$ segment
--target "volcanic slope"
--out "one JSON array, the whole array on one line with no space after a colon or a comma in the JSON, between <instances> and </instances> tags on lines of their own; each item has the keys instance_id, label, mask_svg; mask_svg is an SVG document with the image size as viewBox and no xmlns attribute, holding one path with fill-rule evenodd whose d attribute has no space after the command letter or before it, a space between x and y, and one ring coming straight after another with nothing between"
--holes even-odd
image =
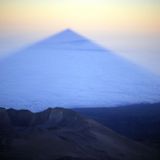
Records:
<instances>
[{"instance_id":1,"label":"volcanic slope","mask_svg":"<svg viewBox=\"0 0 160 160\"><path fill-rule=\"evenodd\" d=\"M156 152L147 147L126 138L114 132L108 128L91 119L86 118L73 111L68 109L58 108L53 109L49 108L44 111L37 113L33 113L27 110L3 109L2 107L0 110L0 158L7 160L13 159L20 160L35 160L79 160L152 160L150 159L159 160Z\"/></svg>"}]
</instances>

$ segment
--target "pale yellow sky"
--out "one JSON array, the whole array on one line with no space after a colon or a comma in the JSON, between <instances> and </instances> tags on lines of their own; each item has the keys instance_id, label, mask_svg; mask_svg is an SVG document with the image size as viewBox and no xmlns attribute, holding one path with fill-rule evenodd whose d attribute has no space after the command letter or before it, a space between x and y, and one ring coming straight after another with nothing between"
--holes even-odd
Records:
<instances>
[{"instance_id":1,"label":"pale yellow sky","mask_svg":"<svg viewBox=\"0 0 160 160\"><path fill-rule=\"evenodd\" d=\"M160 49L159 45L160 37L160 4L159 0L109 0L11 0L0 0L0 56L6 55L11 52L28 45L36 41L66 28L70 28L83 34L114 51L128 58L145 66L155 72L160 74L160 66L159 62L160 58Z\"/></svg>"}]
</instances>

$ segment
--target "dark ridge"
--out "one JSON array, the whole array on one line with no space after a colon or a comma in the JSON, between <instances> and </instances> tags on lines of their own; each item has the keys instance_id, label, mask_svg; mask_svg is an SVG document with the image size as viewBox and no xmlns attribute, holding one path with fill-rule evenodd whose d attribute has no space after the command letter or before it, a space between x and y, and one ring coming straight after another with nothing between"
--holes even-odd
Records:
<instances>
[{"instance_id":1,"label":"dark ridge","mask_svg":"<svg viewBox=\"0 0 160 160\"><path fill-rule=\"evenodd\" d=\"M41 112L35 113L25 110L6 109L2 108L0 110L0 159L11 160L9 159L18 160L36 160L93 160L151 160L149 159L159 160L158 155L155 150L133 141L120 135L116 133L110 129L91 119L81 115L73 110L61 108L49 108Z\"/></svg>"},{"instance_id":2,"label":"dark ridge","mask_svg":"<svg viewBox=\"0 0 160 160\"><path fill-rule=\"evenodd\" d=\"M132 139L154 147L159 149L160 151L160 103L148 104L143 104L137 104L118 107L94 108L81 108L73 109L78 112L84 116L86 116L95 120L112 129L120 134Z\"/></svg>"}]
</instances>

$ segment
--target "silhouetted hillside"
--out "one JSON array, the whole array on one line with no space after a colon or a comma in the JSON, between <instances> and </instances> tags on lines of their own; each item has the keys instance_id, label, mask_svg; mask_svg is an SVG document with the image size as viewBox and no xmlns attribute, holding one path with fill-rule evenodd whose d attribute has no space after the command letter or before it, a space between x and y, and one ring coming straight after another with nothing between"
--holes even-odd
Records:
<instances>
[{"instance_id":1,"label":"silhouetted hillside","mask_svg":"<svg viewBox=\"0 0 160 160\"><path fill-rule=\"evenodd\" d=\"M157 104L140 104L121 107L117 107L113 108L114 107L106 108L84 108L74 109L83 115L85 115L96 120L106 126L123 135L138 141L140 141L146 144L155 146L156 147L160 148L160 103L155 103Z\"/></svg>"},{"instance_id":2,"label":"silhouetted hillside","mask_svg":"<svg viewBox=\"0 0 160 160\"><path fill-rule=\"evenodd\" d=\"M0 108L0 159L3 160L70 160L136 160L149 160L154 158L154 160L158 159L156 152L151 149L150 148L140 144L121 136L108 128L93 120L88 118L85 118L78 113L72 110L60 108L54 108L56 109L49 108L42 112L37 113L33 113L27 110L20 110L8 109Z\"/></svg>"}]
</instances>

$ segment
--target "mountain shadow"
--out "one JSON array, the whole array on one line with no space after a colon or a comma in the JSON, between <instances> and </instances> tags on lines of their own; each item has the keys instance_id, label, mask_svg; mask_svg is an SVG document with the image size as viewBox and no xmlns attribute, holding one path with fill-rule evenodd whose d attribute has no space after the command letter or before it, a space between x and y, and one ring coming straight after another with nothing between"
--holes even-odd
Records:
<instances>
[{"instance_id":1,"label":"mountain shadow","mask_svg":"<svg viewBox=\"0 0 160 160\"><path fill-rule=\"evenodd\" d=\"M159 102L160 96L160 78L141 67L133 63L121 56L107 49L102 47L78 33L71 30L65 30L59 33L34 44L0 61L0 106L11 107L18 109L22 107L36 112L45 109L45 106L50 106L77 107L97 107L114 106L126 104L145 103Z\"/></svg>"}]
</instances>

